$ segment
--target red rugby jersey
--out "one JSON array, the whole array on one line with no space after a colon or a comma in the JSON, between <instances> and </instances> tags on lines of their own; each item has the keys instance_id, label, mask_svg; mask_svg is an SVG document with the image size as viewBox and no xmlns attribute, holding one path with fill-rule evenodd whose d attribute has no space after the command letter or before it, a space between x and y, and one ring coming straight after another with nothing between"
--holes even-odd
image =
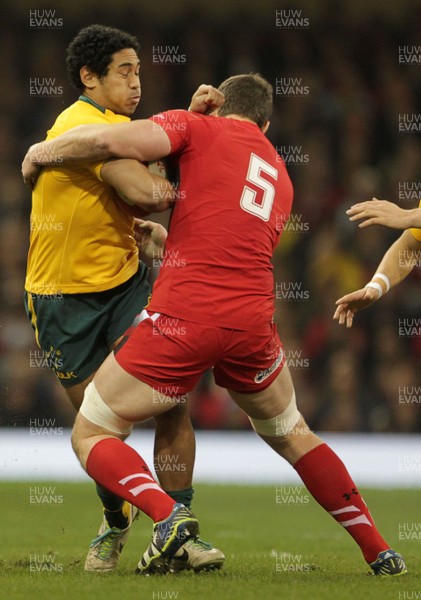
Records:
<instances>
[{"instance_id":1,"label":"red rugby jersey","mask_svg":"<svg viewBox=\"0 0 421 600\"><path fill-rule=\"evenodd\" d=\"M206 116L180 110L172 110L152 117L166 132L171 142L172 153L180 168L180 188L171 219L163 263L152 294L149 310L192 321L234 329L256 331L272 320L274 309L273 280L271 258L284 224L290 214L293 191L284 163L272 145L256 124L229 118Z\"/></svg>"}]
</instances>

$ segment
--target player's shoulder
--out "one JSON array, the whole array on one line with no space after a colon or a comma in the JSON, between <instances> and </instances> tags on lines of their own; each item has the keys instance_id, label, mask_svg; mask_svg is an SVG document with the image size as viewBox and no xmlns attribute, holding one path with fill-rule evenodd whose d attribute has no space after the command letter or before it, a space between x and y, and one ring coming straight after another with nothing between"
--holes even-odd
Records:
<instances>
[{"instance_id":1,"label":"player's shoulder","mask_svg":"<svg viewBox=\"0 0 421 600\"><path fill-rule=\"evenodd\" d=\"M150 118L157 122L172 121L187 121L193 123L209 123L217 119L211 115L206 115L202 113L198 113L191 111L183 109L172 109L170 110L164 111L154 115Z\"/></svg>"},{"instance_id":2,"label":"player's shoulder","mask_svg":"<svg viewBox=\"0 0 421 600\"><path fill-rule=\"evenodd\" d=\"M126 116L118 115L107 109L103 109L88 102L79 99L59 114L54 124L48 133L48 137L54 137L74 127L87 124L114 123L127 122L131 120Z\"/></svg>"},{"instance_id":3,"label":"player's shoulder","mask_svg":"<svg viewBox=\"0 0 421 600\"><path fill-rule=\"evenodd\" d=\"M162 122L166 122L189 121L194 120L196 113L183 109L171 109L169 110L163 111L153 115L150 118L158 123Z\"/></svg>"},{"instance_id":4,"label":"player's shoulder","mask_svg":"<svg viewBox=\"0 0 421 600\"><path fill-rule=\"evenodd\" d=\"M71 128L71 127L75 125L68 125L73 122L76 109L77 101L69 106L58 115L54 123L50 129L47 134L47 138L49 138L57 136Z\"/></svg>"},{"instance_id":5,"label":"player's shoulder","mask_svg":"<svg viewBox=\"0 0 421 600\"><path fill-rule=\"evenodd\" d=\"M153 114L150 118L153 119L162 119L169 115L175 115L182 116L185 114L189 114L189 111L188 111L184 109L167 109L169 110L162 111L158 113Z\"/></svg>"},{"instance_id":6,"label":"player's shoulder","mask_svg":"<svg viewBox=\"0 0 421 600\"><path fill-rule=\"evenodd\" d=\"M88 99L82 99L82 97L69 107L67 117L77 122L77 124L94 123L113 123L126 122L130 121L130 118L122 115L119 115L108 109L103 107Z\"/></svg>"},{"instance_id":7,"label":"player's shoulder","mask_svg":"<svg viewBox=\"0 0 421 600\"><path fill-rule=\"evenodd\" d=\"M77 107L78 101L76 101L63 110L56 118L56 122L59 122L67 119L73 115L77 109Z\"/></svg>"}]
</instances>

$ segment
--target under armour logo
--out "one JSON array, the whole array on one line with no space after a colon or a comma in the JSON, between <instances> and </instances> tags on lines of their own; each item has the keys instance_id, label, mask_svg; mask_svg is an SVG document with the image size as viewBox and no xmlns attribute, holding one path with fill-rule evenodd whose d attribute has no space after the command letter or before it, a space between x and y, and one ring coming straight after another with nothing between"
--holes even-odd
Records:
<instances>
[{"instance_id":1,"label":"under armour logo","mask_svg":"<svg viewBox=\"0 0 421 600\"><path fill-rule=\"evenodd\" d=\"M352 495L358 495L358 491L354 488L353 487L351 493L345 493L341 496L346 500L348 501L350 500Z\"/></svg>"},{"instance_id":2,"label":"under armour logo","mask_svg":"<svg viewBox=\"0 0 421 600\"><path fill-rule=\"evenodd\" d=\"M143 483L134 487L129 490L132 495L136 497L141 493L147 490L152 489L159 491L164 493L162 489L155 481L150 474L136 473L123 478L118 483L124 486L132 480L137 479L146 480L147 483ZM143 465L141 468L147 471Z\"/></svg>"}]
</instances>

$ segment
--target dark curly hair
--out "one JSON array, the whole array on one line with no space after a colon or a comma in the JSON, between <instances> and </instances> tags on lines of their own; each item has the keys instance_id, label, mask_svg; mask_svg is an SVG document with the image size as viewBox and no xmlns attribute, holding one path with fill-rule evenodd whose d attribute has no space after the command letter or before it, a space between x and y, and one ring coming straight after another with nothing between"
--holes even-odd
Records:
<instances>
[{"instance_id":1,"label":"dark curly hair","mask_svg":"<svg viewBox=\"0 0 421 600\"><path fill-rule=\"evenodd\" d=\"M90 70L100 77L105 76L112 61L112 55L117 52L124 49L133 48L139 55L139 43L135 37L121 30L101 25L95 24L82 29L68 46L66 62L68 76L73 86L77 89L83 91L84 86L80 78L80 70L83 66L87 66Z\"/></svg>"}]
</instances>

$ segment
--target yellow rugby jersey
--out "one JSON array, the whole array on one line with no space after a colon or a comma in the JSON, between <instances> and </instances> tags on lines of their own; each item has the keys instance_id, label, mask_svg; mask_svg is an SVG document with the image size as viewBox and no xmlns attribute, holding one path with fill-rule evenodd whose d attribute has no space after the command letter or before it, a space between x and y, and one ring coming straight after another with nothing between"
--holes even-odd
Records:
<instances>
[{"instance_id":1,"label":"yellow rugby jersey","mask_svg":"<svg viewBox=\"0 0 421 600\"><path fill-rule=\"evenodd\" d=\"M70 169L55 167L43 169L32 194L31 229L25 288L28 292L42 294L99 292L111 289L125 282L138 270L138 252L133 236L133 219L128 212L129 208L118 198L112 187L101 181L100 172L102 163L87 163L82 166ZM129 117L118 115L97 105L82 95L78 100L59 115L46 139L52 139L72 128L84 124L129 122Z\"/></svg>"},{"instance_id":2,"label":"yellow rugby jersey","mask_svg":"<svg viewBox=\"0 0 421 600\"><path fill-rule=\"evenodd\" d=\"M416 239L421 242L421 228L412 228L410 230L412 234L415 238ZM419 206L421 209L421 201L420 199Z\"/></svg>"}]
</instances>

